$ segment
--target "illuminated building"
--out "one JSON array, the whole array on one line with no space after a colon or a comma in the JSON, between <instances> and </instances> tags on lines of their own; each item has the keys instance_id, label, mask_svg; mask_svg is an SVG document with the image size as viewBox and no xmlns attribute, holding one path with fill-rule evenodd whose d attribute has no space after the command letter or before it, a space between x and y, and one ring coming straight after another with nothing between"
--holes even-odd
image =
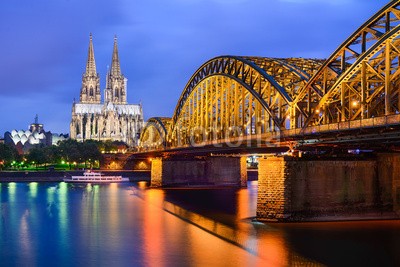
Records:
<instances>
[{"instance_id":1,"label":"illuminated building","mask_svg":"<svg viewBox=\"0 0 400 267\"><path fill-rule=\"evenodd\" d=\"M107 74L106 83L106 87L104 93L104 102L101 98L100 83L100 78L96 68L92 38L90 34L90 39L86 69L82 79L82 84L79 103L73 103L72 112L72 119L70 125L70 134L71 138L80 141L91 139L102 141L110 140L113 141L121 141L132 147L137 146L138 134L143 126L143 114L141 105L127 103L127 80L121 72L120 63L118 54L117 41L116 36L114 39L114 45L111 66Z\"/></svg>"},{"instance_id":2,"label":"illuminated building","mask_svg":"<svg viewBox=\"0 0 400 267\"><path fill-rule=\"evenodd\" d=\"M67 134L54 134L49 131L45 132L43 124L38 123L38 117L36 114L35 122L31 124L28 130L15 130L15 129L10 132L5 132L4 137L4 143L7 144L12 145L16 147L20 153L27 152L32 146L41 144L45 146L57 145L59 141L63 141L69 138Z\"/></svg>"}]
</instances>

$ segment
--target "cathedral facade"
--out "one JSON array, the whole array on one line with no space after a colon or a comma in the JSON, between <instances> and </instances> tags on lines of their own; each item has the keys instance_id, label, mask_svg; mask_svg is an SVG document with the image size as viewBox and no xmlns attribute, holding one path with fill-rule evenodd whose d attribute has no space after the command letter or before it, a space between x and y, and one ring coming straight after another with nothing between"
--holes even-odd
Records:
<instances>
[{"instance_id":1,"label":"cathedral facade","mask_svg":"<svg viewBox=\"0 0 400 267\"><path fill-rule=\"evenodd\" d=\"M88 55L86 66L86 70L83 75L79 103L74 102L72 108L72 117L70 125L70 138L82 141L90 139L102 141L110 140L113 141L121 141L132 147L136 147L138 140L140 131L143 126L143 113L141 104L127 104L127 80L121 72L116 36L114 39L114 43L111 66L107 73L106 80L106 87L104 91L104 101L102 101L100 85L100 78L96 68L92 36L90 36Z\"/></svg>"}]
</instances>

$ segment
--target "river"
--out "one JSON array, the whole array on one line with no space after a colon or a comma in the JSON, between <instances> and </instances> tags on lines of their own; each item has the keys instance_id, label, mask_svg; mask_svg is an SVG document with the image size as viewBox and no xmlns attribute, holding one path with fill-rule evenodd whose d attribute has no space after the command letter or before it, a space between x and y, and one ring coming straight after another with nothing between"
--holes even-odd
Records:
<instances>
[{"instance_id":1,"label":"river","mask_svg":"<svg viewBox=\"0 0 400 267\"><path fill-rule=\"evenodd\" d=\"M257 194L257 181L249 181L247 189L154 189L147 188L147 182L99 185L56 183L0 183L0 266L203 266L396 266L400 266L400 221L382 221L268 224L261 223L254 220Z\"/></svg>"}]
</instances>

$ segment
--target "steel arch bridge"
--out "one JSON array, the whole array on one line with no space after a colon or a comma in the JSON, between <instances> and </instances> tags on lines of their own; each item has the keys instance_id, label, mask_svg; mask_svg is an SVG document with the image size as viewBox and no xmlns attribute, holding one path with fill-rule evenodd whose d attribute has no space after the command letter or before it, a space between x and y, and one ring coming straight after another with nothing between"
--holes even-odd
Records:
<instances>
[{"instance_id":1,"label":"steel arch bridge","mask_svg":"<svg viewBox=\"0 0 400 267\"><path fill-rule=\"evenodd\" d=\"M166 144L165 142L167 135L167 130L170 126L171 118L161 117L153 117L148 120L142 132L141 131L140 141L142 149L149 150L158 150L166 148Z\"/></svg>"},{"instance_id":2,"label":"steel arch bridge","mask_svg":"<svg viewBox=\"0 0 400 267\"><path fill-rule=\"evenodd\" d=\"M190 78L179 99L172 118L161 120L151 118L141 134L141 148L152 149L179 148L198 144L219 143L244 137L249 138L256 136L263 138L276 137L294 139L319 132L331 132L366 127L385 127L393 125L400 125L400 70L399 66L400 50L400 1L392 1L381 9L360 27L335 50L327 60L295 58L278 58L222 56L211 59L202 65Z\"/></svg>"}]
</instances>

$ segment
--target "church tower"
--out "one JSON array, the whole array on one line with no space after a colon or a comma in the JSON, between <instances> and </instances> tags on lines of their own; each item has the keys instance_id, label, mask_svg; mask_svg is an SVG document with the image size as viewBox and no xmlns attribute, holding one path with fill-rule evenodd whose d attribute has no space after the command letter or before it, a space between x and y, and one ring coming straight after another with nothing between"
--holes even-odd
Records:
<instances>
[{"instance_id":1,"label":"church tower","mask_svg":"<svg viewBox=\"0 0 400 267\"><path fill-rule=\"evenodd\" d=\"M138 145L138 138L143 126L143 112L141 104L127 104L127 79L121 74L120 63L118 54L117 37L114 38L114 45L111 66L107 72L104 102L101 96L100 89L100 80L96 68L92 39L92 35L90 33L90 39L88 57L86 66L86 70L82 78L82 85L79 102L73 101L70 128L70 136L71 138L82 142L86 140L111 141L118 141L123 142L130 147L134 147Z\"/></svg>"},{"instance_id":2,"label":"church tower","mask_svg":"<svg viewBox=\"0 0 400 267\"><path fill-rule=\"evenodd\" d=\"M82 78L82 85L80 95L80 103L89 103L100 104L101 100L100 81L99 75L96 70L96 67L94 53L92 38L92 34L90 34L89 48L87 62L86 66L86 70Z\"/></svg>"},{"instance_id":3,"label":"church tower","mask_svg":"<svg viewBox=\"0 0 400 267\"><path fill-rule=\"evenodd\" d=\"M114 104L127 104L126 100L127 98L126 94L127 80L121 73L119 57L118 52L117 41L117 37L114 37L114 45L112 57L111 67L108 71L106 81L105 98L105 102L108 103L110 102Z\"/></svg>"}]
</instances>

